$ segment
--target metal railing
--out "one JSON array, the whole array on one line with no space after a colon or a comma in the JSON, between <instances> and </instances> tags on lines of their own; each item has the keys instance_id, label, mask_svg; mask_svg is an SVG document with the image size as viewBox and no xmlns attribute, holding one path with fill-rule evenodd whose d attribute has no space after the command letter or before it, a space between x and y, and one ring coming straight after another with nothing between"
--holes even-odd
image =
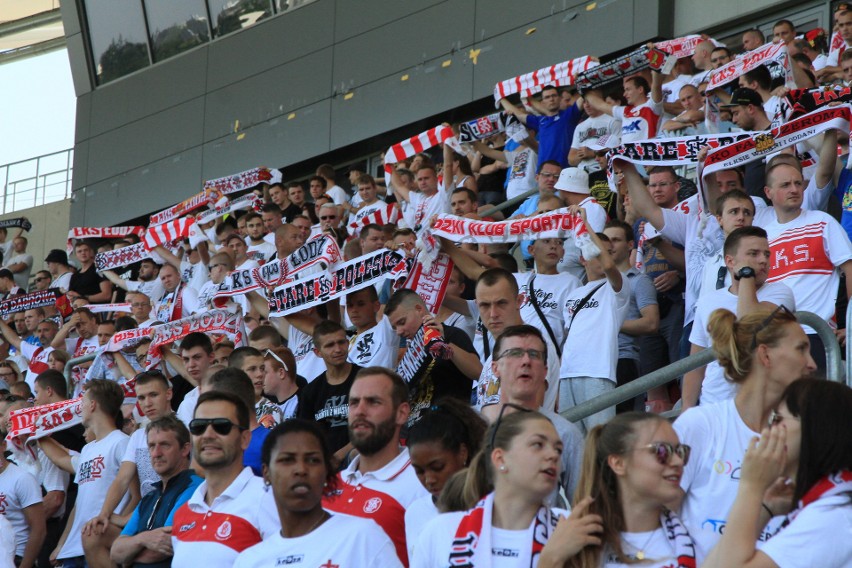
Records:
<instances>
[{"instance_id":1,"label":"metal railing","mask_svg":"<svg viewBox=\"0 0 852 568\"><path fill-rule=\"evenodd\" d=\"M64 370L64 374L68 388L68 393L70 397L74 391L75 386L72 379L71 374L74 367L80 364L92 361L101 353L97 351L82 356L70 359L66 364Z\"/></svg>"},{"instance_id":2,"label":"metal railing","mask_svg":"<svg viewBox=\"0 0 852 568\"><path fill-rule=\"evenodd\" d=\"M0 166L0 177L3 181L1 215L62 200L70 197L71 193L73 165L73 148L44 155Z\"/></svg>"},{"instance_id":3,"label":"metal railing","mask_svg":"<svg viewBox=\"0 0 852 568\"><path fill-rule=\"evenodd\" d=\"M570 421L575 422L620 403L640 395L653 388L664 385L687 372L707 364L716 358L711 348L687 357L599 396L559 413ZM833 330L823 319L811 312L800 312L795 313L799 322L812 328L817 332L826 349L826 373L828 380L844 381L844 369L842 364L841 351Z\"/></svg>"}]
</instances>

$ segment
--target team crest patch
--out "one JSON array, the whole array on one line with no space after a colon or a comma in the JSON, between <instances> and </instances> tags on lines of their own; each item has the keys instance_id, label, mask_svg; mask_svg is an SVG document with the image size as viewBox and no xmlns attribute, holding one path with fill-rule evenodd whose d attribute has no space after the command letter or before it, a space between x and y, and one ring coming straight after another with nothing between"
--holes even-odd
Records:
<instances>
[{"instance_id":1,"label":"team crest patch","mask_svg":"<svg viewBox=\"0 0 852 568\"><path fill-rule=\"evenodd\" d=\"M219 540L226 540L230 538L232 530L232 524L227 520L221 524L216 531L216 538Z\"/></svg>"},{"instance_id":2,"label":"team crest patch","mask_svg":"<svg viewBox=\"0 0 852 568\"><path fill-rule=\"evenodd\" d=\"M382 504L381 498L377 497L373 497L366 501L363 507L364 513L371 514L379 510Z\"/></svg>"},{"instance_id":3,"label":"team crest patch","mask_svg":"<svg viewBox=\"0 0 852 568\"><path fill-rule=\"evenodd\" d=\"M775 139L771 134L767 133L762 133L754 137L755 147L755 153L766 153L772 150L775 146Z\"/></svg>"}]
</instances>

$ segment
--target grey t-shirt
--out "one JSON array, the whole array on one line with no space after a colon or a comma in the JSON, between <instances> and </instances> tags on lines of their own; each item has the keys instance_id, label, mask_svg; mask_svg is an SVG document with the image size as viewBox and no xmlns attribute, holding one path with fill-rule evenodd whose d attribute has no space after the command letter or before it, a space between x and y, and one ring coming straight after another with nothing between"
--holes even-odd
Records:
<instances>
[{"instance_id":1,"label":"grey t-shirt","mask_svg":"<svg viewBox=\"0 0 852 568\"><path fill-rule=\"evenodd\" d=\"M657 304L657 293L653 283L649 276L632 267L623 274L631 286L631 297L626 320L633 320L641 317L641 310L648 306ZM618 339L618 358L639 360L638 337L619 332Z\"/></svg>"}]
</instances>

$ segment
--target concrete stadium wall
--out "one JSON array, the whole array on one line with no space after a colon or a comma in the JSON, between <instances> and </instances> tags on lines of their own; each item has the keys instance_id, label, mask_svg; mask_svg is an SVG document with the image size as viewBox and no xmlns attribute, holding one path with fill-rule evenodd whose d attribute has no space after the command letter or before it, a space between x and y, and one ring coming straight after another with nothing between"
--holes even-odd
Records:
<instances>
[{"instance_id":1,"label":"concrete stadium wall","mask_svg":"<svg viewBox=\"0 0 852 568\"><path fill-rule=\"evenodd\" d=\"M68 235L71 206L71 200L64 200L28 209L20 210L6 215L0 216L0 220L22 217L27 217L33 226L32 231L23 234L28 240L27 252L33 256L34 260L31 281L37 270L47 269L44 259L51 248L64 248ZM11 236L17 233L17 229L9 229L9 235Z\"/></svg>"}]
</instances>

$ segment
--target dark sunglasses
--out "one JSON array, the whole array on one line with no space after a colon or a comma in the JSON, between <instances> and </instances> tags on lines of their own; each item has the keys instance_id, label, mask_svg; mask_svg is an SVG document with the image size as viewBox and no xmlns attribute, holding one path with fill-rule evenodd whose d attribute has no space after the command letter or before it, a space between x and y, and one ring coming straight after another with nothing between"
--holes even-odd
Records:
<instances>
[{"instance_id":1,"label":"dark sunglasses","mask_svg":"<svg viewBox=\"0 0 852 568\"><path fill-rule=\"evenodd\" d=\"M39 282L52 279L49 277L36 277L34 280L37 282Z\"/></svg>"},{"instance_id":2,"label":"dark sunglasses","mask_svg":"<svg viewBox=\"0 0 852 568\"><path fill-rule=\"evenodd\" d=\"M333 215L331 216L320 216L320 219L323 220L333 220L337 218L337 216Z\"/></svg>"},{"instance_id":3,"label":"dark sunglasses","mask_svg":"<svg viewBox=\"0 0 852 568\"><path fill-rule=\"evenodd\" d=\"M189 426L190 433L195 436L199 436L205 433L208 426L212 426L214 431L218 434L223 436L227 436L235 426L240 431L247 430L225 418L211 418L209 419L194 419L190 421Z\"/></svg>"},{"instance_id":4,"label":"dark sunglasses","mask_svg":"<svg viewBox=\"0 0 852 568\"><path fill-rule=\"evenodd\" d=\"M522 412L531 412L531 410L512 403L506 403L501 408L498 416L494 424L490 439L489 449L494 449L494 447L496 436L505 413L508 408Z\"/></svg>"},{"instance_id":5,"label":"dark sunglasses","mask_svg":"<svg viewBox=\"0 0 852 568\"><path fill-rule=\"evenodd\" d=\"M754 351L757 347L758 343L758 334L771 324L773 319L782 311L792 315L794 315L787 307L782 304L775 309L770 314L755 330L751 344L750 351Z\"/></svg>"},{"instance_id":6,"label":"dark sunglasses","mask_svg":"<svg viewBox=\"0 0 852 568\"><path fill-rule=\"evenodd\" d=\"M635 449L638 450L650 450L655 455L656 461L662 465L667 465L674 454L678 455L683 462L684 467L688 463L691 452L691 446L681 444L675 445L665 442L657 442Z\"/></svg>"}]
</instances>

